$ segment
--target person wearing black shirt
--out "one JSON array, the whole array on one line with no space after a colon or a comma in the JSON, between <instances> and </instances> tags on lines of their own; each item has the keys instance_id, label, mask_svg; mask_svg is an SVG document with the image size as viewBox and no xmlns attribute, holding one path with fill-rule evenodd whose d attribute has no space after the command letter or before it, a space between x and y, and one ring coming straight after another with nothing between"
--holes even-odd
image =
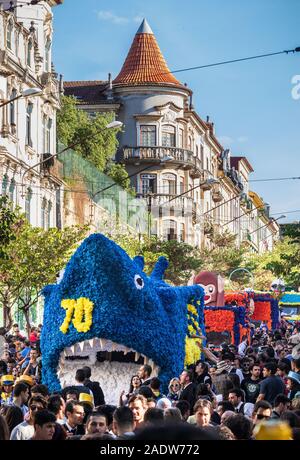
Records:
<instances>
[{"instance_id":1,"label":"person wearing black shirt","mask_svg":"<svg viewBox=\"0 0 300 460\"><path fill-rule=\"evenodd\" d=\"M191 409L191 411L194 406L196 401L196 392L197 388L196 384L193 383L193 373L190 371L185 370L181 373L180 378L180 384L182 385L182 389L179 396L179 400L185 400L189 402Z\"/></svg>"},{"instance_id":2,"label":"person wearing black shirt","mask_svg":"<svg viewBox=\"0 0 300 460\"><path fill-rule=\"evenodd\" d=\"M240 387L244 390L245 394L245 402L247 402L255 404L255 403L260 392L260 380L261 382L260 373L260 367L258 363L254 363L250 368L250 377L244 379Z\"/></svg>"},{"instance_id":3,"label":"person wearing black shirt","mask_svg":"<svg viewBox=\"0 0 300 460\"><path fill-rule=\"evenodd\" d=\"M85 387L89 388L92 392L94 397L94 404L95 406L104 405L105 403L104 395L99 383L99 382L90 380L91 376L91 369L89 366L85 366L84 365L83 370L85 374L85 379L83 383Z\"/></svg>"}]
</instances>

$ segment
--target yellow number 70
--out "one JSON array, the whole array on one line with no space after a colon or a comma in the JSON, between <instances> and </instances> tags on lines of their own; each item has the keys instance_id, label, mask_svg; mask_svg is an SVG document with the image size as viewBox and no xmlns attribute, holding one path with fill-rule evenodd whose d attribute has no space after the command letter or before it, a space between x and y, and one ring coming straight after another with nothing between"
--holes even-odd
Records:
<instances>
[{"instance_id":1,"label":"yellow number 70","mask_svg":"<svg viewBox=\"0 0 300 460\"><path fill-rule=\"evenodd\" d=\"M61 305L66 311L66 315L64 321L60 327L60 331L66 334L69 328L71 321L78 332L87 332L90 328L92 324L92 314L94 306L93 302L86 298L82 297L78 299L68 299L62 300Z\"/></svg>"}]
</instances>

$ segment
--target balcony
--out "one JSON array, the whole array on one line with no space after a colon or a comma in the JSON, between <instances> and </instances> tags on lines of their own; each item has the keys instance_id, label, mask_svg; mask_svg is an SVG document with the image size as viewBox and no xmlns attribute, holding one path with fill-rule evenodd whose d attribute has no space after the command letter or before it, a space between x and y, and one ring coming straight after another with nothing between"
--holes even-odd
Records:
<instances>
[{"instance_id":1,"label":"balcony","mask_svg":"<svg viewBox=\"0 0 300 460\"><path fill-rule=\"evenodd\" d=\"M173 160L170 160L169 163L180 165L186 169L194 170L194 172L198 171L199 176L201 172L201 163L199 159L194 157L193 151L175 147L165 147L157 146L155 147L124 147L121 157L121 161L123 161L127 164L137 163L141 161L159 163L164 157L169 156L173 157Z\"/></svg>"},{"instance_id":2,"label":"balcony","mask_svg":"<svg viewBox=\"0 0 300 460\"><path fill-rule=\"evenodd\" d=\"M193 201L193 197L186 196L176 197L176 195L170 194L137 194L137 197L146 199L150 211L152 211L156 208L162 207L162 205L164 209L169 209L169 211L172 207L174 211L178 210L182 211L183 209L186 213L192 211Z\"/></svg>"},{"instance_id":3,"label":"balcony","mask_svg":"<svg viewBox=\"0 0 300 460\"><path fill-rule=\"evenodd\" d=\"M203 191L207 191L212 189L214 186L214 184L212 183L206 182L210 179L214 179L213 175L210 171L206 170L202 170L201 173L200 180L201 178L201 188Z\"/></svg>"},{"instance_id":4,"label":"balcony","mask_svg":"<svg viewBox=\"0 0 300 460\"><path fill-rule=\"evenodd\" d=\"M212 198L215 203L217 203L221 202L224 198L220 184L216 184L213 186L212 193Z\"/></svg>"}]
</instances>

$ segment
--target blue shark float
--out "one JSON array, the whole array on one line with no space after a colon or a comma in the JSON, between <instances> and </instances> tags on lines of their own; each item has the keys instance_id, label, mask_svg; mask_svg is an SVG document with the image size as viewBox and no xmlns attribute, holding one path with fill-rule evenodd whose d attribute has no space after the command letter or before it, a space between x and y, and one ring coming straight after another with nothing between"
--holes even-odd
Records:
<instances>
[{"instance_id":1,"label":"blue shark float","mask_svg":"<svg viewBox=\"0 0 300 460\"><path fill-rule=\"evenodd\" d=\"M168 266L167 260L163 257L159 258L150 276L145 275L143 257L139 256L131 259L123 249L101 234L93 234L84 241L71 258L67 265L62 279L58 284L46 286L42 291L45 298L44 319L41 340L42 362L42 380L49 388L51 392L60 391L63 383L59 378L59 371L63 373L66 366L71 366L74 375L77 368L86 365L93 365L97 361L100 367L100 383L105 385L107 366L113 369L114 362L119 363L114 372L120 372L120 367L131 361L138 367L144 363L150 363L161 380L165 390L170 379L180 373L184 367L186 353L191 336L204 330L203 302L204 292L202 287L198 285L175 287L168 284L163 280L164 273ZM127 386L123 389L127 390L131 375L126 375ZM117 374L114 381L118 383L119 378ZM92 363L91 356L97 357Z\"/></svg>"}]
</instances>

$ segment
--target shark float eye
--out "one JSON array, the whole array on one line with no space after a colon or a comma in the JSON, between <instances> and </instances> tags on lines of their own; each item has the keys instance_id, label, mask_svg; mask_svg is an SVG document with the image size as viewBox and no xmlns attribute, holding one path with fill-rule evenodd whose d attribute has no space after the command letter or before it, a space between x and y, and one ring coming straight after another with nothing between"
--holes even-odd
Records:
<instances>
[{"instance_id":1,"label":"shark float eye","mask_svg":"<svg viewBox=\"0 0 300 460\"><path fill-rule=\"evenodd\" d=\"M144 281L142 277L140 275L136 274L134 278L135 285L138 290L139 290L143 289L144 285Z\"/></svg>"}]
</instances>

